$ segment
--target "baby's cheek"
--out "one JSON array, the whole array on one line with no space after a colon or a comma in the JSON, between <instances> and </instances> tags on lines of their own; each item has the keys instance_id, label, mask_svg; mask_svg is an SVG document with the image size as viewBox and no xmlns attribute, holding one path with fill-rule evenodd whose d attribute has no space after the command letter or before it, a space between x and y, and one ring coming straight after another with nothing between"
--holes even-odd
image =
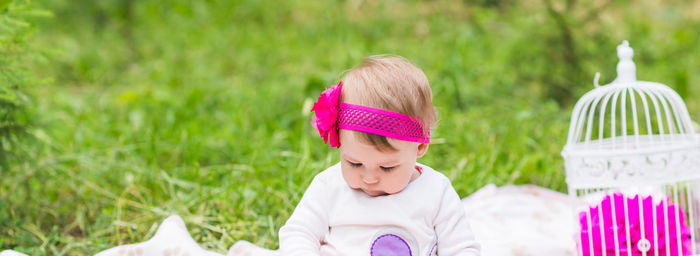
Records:
<instances>
[{"instance_id":1,"label":"baby's cheek","mask_svg":"<svg viewBox=\"0 0 700 256\"><path fill-rule=\"evenodd\" d=\"M361 187L360 180L360 178L356 175L349 174L345 174L343 175L345 180L348 185L349 186L354 189L357 189Z\"/></svg>"},{"instance_id":2,"label":"baby's cheek","mask_svg":"<svg viewBox=\"0 0 700 256\"><path fill-rule=\"evenodd\" d=\"M359 182L354 181L350 181L349 183L348 181L348 184L351 188L356 189L360 189L362 187L359 183Z\"/></svg>"},{"instance_id":3,"label":"baby's cheek","mask_svg":"<svg viewBox=\"0 0 700 256\"><path fill-rule=\"evenodd\" d=\"M394 194L399 192L403 190L406 187L407 183L406 181L394 179L393 180L389 180L386 184L386 188L385 191L390 194Z\"/></svg>"},{"instance_id":4,"label":"baby's cheek","mask_svg":"<svg viewBox=\"0 0 700 256\"><path fill-rule=\"evenodd\" d=\"M406 188L411 181L411 174L412 173L408 172L406 173L400 173L403 174L399 176L395 176L391 181L391 189L392 191L387 193L393 194L401 191Z\"/></svg>"}]
</instances>

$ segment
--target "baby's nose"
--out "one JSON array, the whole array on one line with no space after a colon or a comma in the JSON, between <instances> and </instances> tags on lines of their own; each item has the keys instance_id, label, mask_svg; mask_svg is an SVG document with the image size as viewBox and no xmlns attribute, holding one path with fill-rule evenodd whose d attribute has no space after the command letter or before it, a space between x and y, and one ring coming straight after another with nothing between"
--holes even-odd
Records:
<instances>
[{"instance_id":1,"label":"baby's nose","mask_svg":"<svg viewBox=\"0 0 700 256\"><path fill-rule=\"evenodd\" d=\"M370 185L378 183L379 179L377 177L373 176L363 176L362 179L362 181L366 184Z\"/></svg>"}]
</instances>

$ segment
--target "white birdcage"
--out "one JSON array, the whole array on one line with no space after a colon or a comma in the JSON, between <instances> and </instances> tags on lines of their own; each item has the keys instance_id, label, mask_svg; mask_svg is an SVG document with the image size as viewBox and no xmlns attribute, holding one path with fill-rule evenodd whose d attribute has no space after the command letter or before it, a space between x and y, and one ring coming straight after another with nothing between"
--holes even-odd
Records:
<instances>
[{"instance_id":1,"label":"white birdcage","mask_svg":"<svg viewBox=\"0 0 700 256\"><path fill-rule=\"evenodd\" d=\"M579 233L576 234L578 255L695 255L699 253L698 243L698 216L700 188L700 139L696 133L684 102L678 94L667 86L659 83L636 80L635 65L632 60L633 51L625 40L617 49L619 60L616 79L608 85L598 86L599 73L594 79L595 89L585 94L576 104L572 113L567 143L562 152L565 161L566 177L569 193L573 201Z\"/></svg>"}]
</instances>

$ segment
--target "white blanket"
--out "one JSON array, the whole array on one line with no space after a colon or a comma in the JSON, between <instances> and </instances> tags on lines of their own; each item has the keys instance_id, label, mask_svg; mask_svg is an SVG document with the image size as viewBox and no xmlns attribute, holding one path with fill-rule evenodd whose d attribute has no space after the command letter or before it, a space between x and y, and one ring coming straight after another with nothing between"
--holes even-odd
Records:
<instances>
[{"instance_id":1,"label":"white blanket","mask_svg":"<svg viewBox=\"0 0 700 256\"><path fill-rule=\"evenodd\" d=\"M493 185L488 185L462 200L473 230L477 239L482 245L482 256L531 255L564 256L571 256L576 255L575 239L576 222L572 213L572 205L568 195L531 185L497 187Z\"/></svg>"}]
</instances>

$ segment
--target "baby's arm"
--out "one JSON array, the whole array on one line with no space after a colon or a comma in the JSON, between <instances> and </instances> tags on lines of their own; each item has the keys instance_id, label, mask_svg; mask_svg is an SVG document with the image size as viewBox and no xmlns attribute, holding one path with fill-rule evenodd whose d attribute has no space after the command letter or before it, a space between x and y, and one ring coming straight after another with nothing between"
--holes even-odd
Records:
<instances>
[{"instance_id":1,"label":"baby's arm","mask_svg":"<svg viewBox=\"0 0 700 256\"><path fill-rule=\"evenodd\" d=\"M328 200L328 193L325 182L317 176L308 187L296 208L284 226L279 230L280 248L281 255L289 256L300 255L306 256L311 255L319 255L320 246L322 240L328 232L328 217L327 212Z\"/></svg>"},{"instance_id":2,"label":"baby's arm","mask_svg":"<svg viewBox=\"0 0 700 256\"><path fill-rule=\"evenodd\" d=\"M437 251L439 255L447 255L452 256L463 255L476 256L480 255L480 246L476 241L474 235L466 218L464 209L458 195L447 179L447 184L444 189L439 210L435 220L435 230L437 235L438 241Z\"/></svg>"}]
</instances>

